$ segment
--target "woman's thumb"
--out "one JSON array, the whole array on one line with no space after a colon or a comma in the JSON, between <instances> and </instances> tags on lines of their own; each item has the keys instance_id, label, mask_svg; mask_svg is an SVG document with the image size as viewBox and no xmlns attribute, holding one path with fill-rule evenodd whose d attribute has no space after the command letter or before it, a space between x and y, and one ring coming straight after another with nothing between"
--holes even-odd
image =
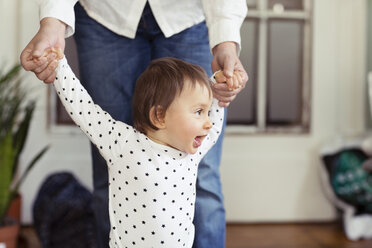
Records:
<instances>
[{"instance_id":1,"label":"woman's thumb","mask_svg":"<svg viewBox=\"0 0 372 248\"><path fill-rule=\"evenodd\" d=\"M235 61L228 56L224 59L224 63L222 69L223 69L223 73L226 78L231 78L233 75L234 67L234 63Z\"/></svg>"},{"instance_id":2,"label":"woman's thumb","mask_svg":"<svg viewBox=\"0 0 372 248\"><path fill-rule=\"evenodd\" d=\"M49 46L49 44L45 42L40 42L36 43L33 50L31 54L33 58L39 58L45 55L46 55L46 51Z\"/></svg>"}]
</instances>

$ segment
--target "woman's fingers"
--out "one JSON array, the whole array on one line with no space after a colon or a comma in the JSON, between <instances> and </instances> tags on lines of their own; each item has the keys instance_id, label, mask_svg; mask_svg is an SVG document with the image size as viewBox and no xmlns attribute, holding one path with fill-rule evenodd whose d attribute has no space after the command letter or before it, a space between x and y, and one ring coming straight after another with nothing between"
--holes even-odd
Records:
<instances>
[{"instance_id":1,"label":"woman's fingers","mask_svg":"<svg viewBox=\"0 0 372 248\"><path fill-rule=\"evenodd\" d=\"M233 76L231 78L227 78L223 75L222 70L221 72L217 72L215 75L215 79L218 85L227 85L227 88L231 91L241 88L243 84L243 81L239 73L238 72L234 72Z\"/></svg>"},{"instance_id":2,"label":"woman's fingers","mask_svg":"<svg viewBox=\"0 0 372 248\"><path fill-rule=\"evenodd\" d=\"M39 73L35 73L38 79L39 79L45 83L50 83L54 81L55 74L55 70L58 64L59 63L55 60L48 64L48 65L44 70Z\"/></svg>"}]
</instances>

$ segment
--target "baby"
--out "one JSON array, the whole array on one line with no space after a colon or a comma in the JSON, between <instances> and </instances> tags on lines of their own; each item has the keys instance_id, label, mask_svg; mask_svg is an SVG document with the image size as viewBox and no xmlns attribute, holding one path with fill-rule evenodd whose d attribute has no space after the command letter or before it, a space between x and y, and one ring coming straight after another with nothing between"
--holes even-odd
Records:
<instances>
[{"instance_id":1,"label":"baby","mask_svg":"<svg viewBox=\"0 0 372 248\"><path fill-rule=\"evenodd\" d=\"M97 147L107 162L109 174L109 211L111 227L110 236L110 247L165 247L170 248L181 247L192 248L194 233L193 219L194 215L195 191L198 163L217 140L223 126L224 109L218 106L218 102L213 96L209 78L201 67L173 58L165 58L154 60L137 80L133 101L133 115L134 127L113 119L110 115L95 104L90 96L80 83L68 65L67 60L63 57L56 70L57 75L54 84L62 103L73 120ZM218 81L225 80L222 74L217 74Z\"/></svg>"}]
</instances>

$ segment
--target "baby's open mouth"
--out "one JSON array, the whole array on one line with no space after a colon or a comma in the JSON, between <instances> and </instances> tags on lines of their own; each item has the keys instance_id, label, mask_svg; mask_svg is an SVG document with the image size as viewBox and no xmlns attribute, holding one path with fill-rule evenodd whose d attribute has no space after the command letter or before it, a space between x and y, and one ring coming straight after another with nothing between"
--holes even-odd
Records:
<instances>
[{"instance_id":1,"label":"baby's open mouth","mask_svg":"<svg viewBox=\"0 0 372 248\"><path fill-rule=\"evenodd\" d=\"M194 143L193 141L194 148L199 148L197 147L201 146L202 142L206 136L207 135L202 135L204 136L198 136L194 138Z\"/></svg>"}]
</instances>

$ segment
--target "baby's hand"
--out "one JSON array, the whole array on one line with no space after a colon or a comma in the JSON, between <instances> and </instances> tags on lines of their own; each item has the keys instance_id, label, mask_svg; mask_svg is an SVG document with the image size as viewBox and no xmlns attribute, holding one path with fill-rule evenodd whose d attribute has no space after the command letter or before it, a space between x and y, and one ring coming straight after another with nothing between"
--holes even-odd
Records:
<instances>
[{"instance_id":1,"label":"baby's hand","mask_svg":"<svg viewBox=\"0 0 372 248\"><path fill-rule=\"evenodd\" d=\"M56 48L52 47L53 48L49 48L43 52L45 53L40 57L34 60L39 60L43 57L45 57L51 62L53 60L57 60L57 61L63 58L64 56L61 49L60 48Z\"/></svg>"},{"instance_id":2,"label":"baby's hand","mask_svg":"<svg viewBox=\"0 0 372 248\"><path fill-rule=\"evenodd\" d=\"M57 48L51 47L53 48L50 48L46 51L48 55L50 53L55 53L57 57L57 60L59 60L63 58L64 56L63 52L62 52L61 48Z\"/></svg>"},{"instance_id":3,"label":"baby's hand","mask_svg":"<svg viewBox=\"0 0 372 248\"><path fill-rule=\"evenodd\" d=\"M242 77L241 72L237 71L234 71L233 73L233 77L229 79L228 79L224 76L223 71L218 71L214 74L214 78L217 84L218 83L226 83L229 88L231 91L234 90L241 88L243 85Z\"/></svg>"}]
</instances>

